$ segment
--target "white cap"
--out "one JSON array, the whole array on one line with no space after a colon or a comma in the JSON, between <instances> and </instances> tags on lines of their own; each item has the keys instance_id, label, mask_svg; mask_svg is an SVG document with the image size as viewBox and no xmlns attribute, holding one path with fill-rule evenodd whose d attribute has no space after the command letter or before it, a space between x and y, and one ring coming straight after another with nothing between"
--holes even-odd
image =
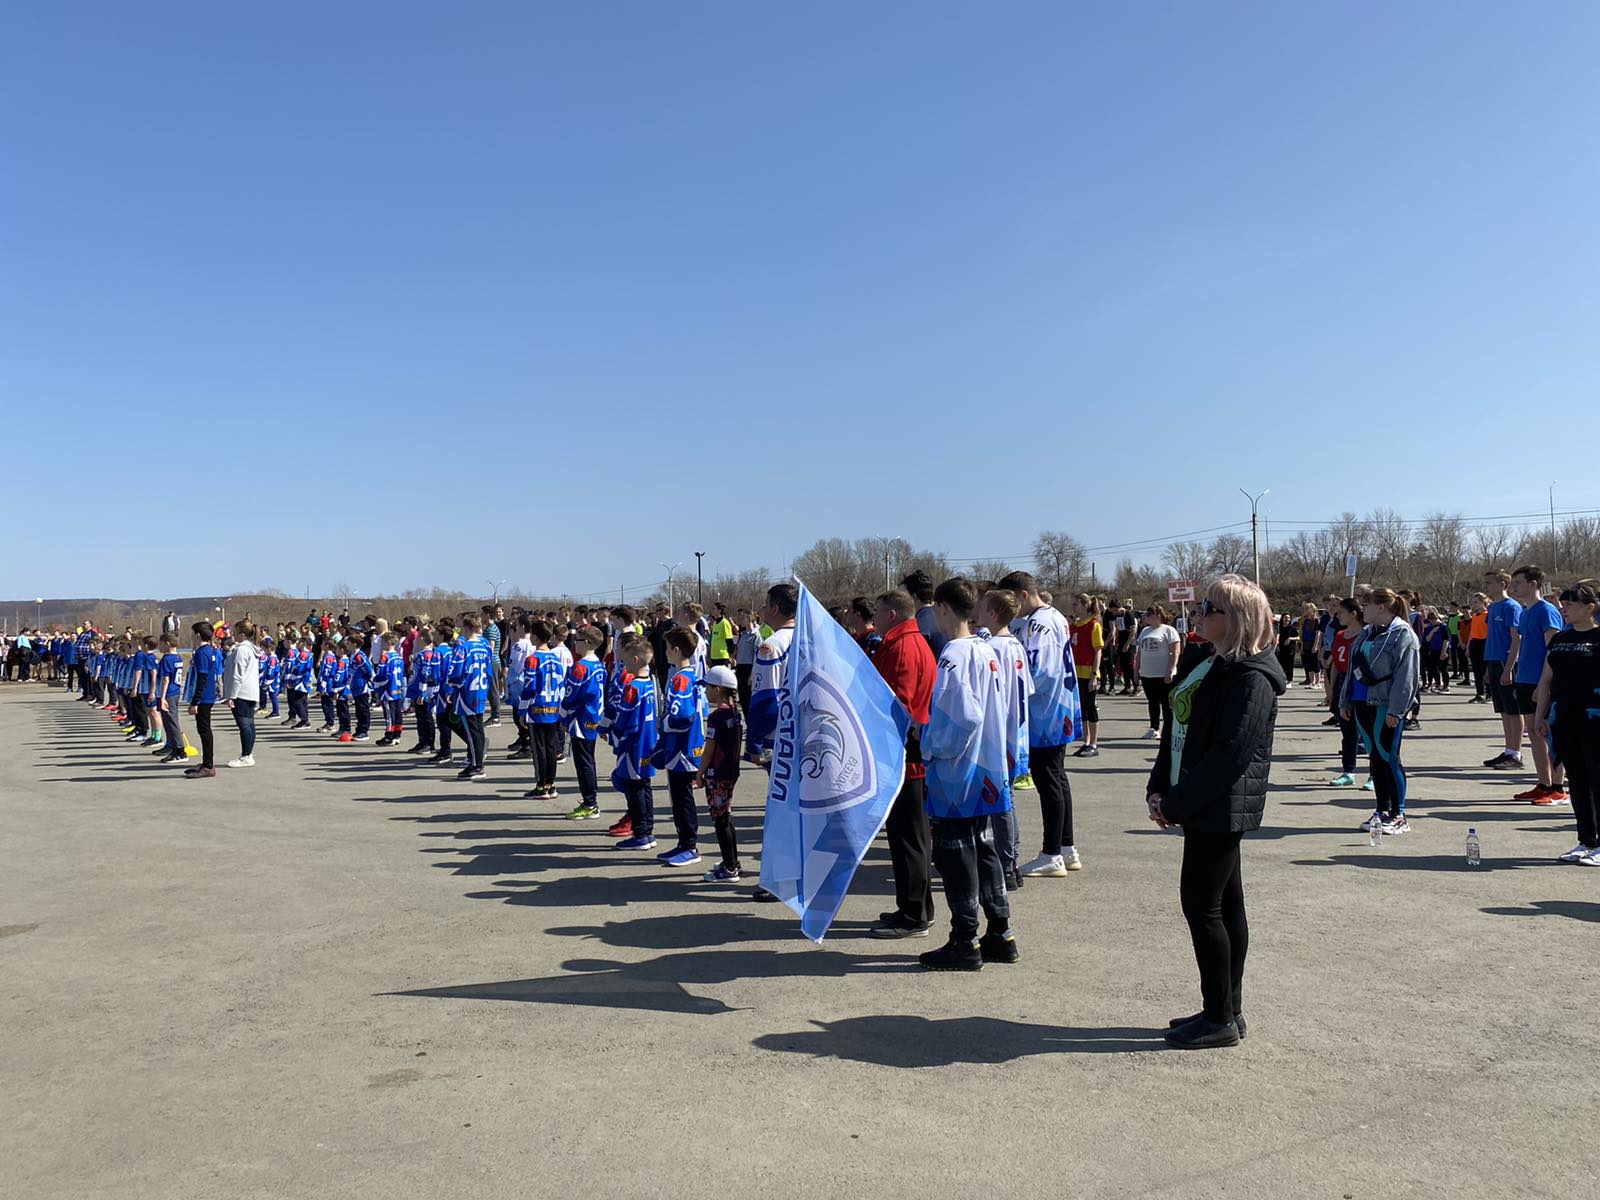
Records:
<instances>
[{"instance_id":1,"label":"white cap","mask_svg":"<svg viewBox=\"0 0 1600 1200\"><path fill-rule=\"evenodd\" d=\"M736 691L738 687L737 675L729 666L719 665L709 668L703 681L705 685L724 688Z\"/></svg>"}]
</instances>

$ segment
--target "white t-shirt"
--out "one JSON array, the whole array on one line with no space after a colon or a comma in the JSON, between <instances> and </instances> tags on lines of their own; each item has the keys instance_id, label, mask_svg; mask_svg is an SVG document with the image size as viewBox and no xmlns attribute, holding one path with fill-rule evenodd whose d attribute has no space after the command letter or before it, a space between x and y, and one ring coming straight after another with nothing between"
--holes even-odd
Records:
<instances>
[{"instance_id":1,"label":"white t-shirt","mask_svg":"<svg viewBox=\"0 0 1600 1200\"><path fill-rule=\"evenodd\" d=\"M1172 673L1181 644L1180 634L1171 625L1164 624L1154 627L1146 627L1140 631L1136 643L1139 659L1139 671L1142 678L1165 678Z\"/></svg>"}]
</instances>

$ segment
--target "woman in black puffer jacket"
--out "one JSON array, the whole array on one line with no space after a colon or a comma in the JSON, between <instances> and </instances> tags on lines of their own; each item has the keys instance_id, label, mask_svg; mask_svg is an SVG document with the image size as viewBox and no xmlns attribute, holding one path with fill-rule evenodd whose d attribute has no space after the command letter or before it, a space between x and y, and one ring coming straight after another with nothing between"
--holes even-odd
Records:
<instances>
[{"instance_id":1,"label":"woman in black puffer jacket","mask_svg":"<svg viewBox=\"0 0 1600 1200\"><path fill-rule=\"evenodd\" d=\"M1203 1011L1173 1021L1166 1040L1175 1047L1190 1049L1236 1045L1243 1035L1242 978L1248 943L1240 854L1241 835L1260 827L1265 804L1278 699L1288 682L1273 652L1273 617L1264 592L1240 575L1229 574L1212 583L1201 609L1200 632L1212 651L1200 658L1186 658L1171 692L1173 718L1162 732L1160 749L1147 786L1148 815L1162 827L1181 826L1185 838L1180 890L1181 905L1190 929L1201 980Z\"/></svg>"}]
</instances>

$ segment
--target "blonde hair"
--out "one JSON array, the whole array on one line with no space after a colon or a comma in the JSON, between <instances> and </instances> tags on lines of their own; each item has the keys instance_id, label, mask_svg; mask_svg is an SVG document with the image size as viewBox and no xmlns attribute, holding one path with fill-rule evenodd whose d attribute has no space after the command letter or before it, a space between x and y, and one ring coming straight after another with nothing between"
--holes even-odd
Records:
<instances>
[{"instance_id":1,"label":"blonde hair","mask_svg":"<svg viewBox=\"0 0 1600 1200\"><path fill-rule=\"evenodd\" d=\"M1228 573L1215 580L1207 590L1207 598L1226 615L1228 628L1225 636L1214 643L1216 654L1219 660L1230 661L1257 653L1271 644L1273 637L1273 618L1270 604L1264 592L1255 584L1237 573Z\"/></svg>"}]
</instances>

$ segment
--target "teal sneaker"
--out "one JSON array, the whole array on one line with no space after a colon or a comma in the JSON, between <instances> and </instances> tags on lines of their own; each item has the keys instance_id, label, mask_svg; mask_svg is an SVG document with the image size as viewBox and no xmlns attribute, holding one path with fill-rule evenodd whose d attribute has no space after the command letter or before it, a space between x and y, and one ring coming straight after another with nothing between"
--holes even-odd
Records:
<instances>
[{"instance_id":1,"label":"teal sneaker","mask_svg":"<svg viewBox=\"0 0 1600 1200\"><path fill-rule=\"evenodd\" d=\"M1354 787L1356 782L1353 775L1349 773L1343 773L1334 778L1329 782L1328 786L1335 788L1341 788Z\"/></svg>"},{"instance_id":2,"label":"teal sneaker","mask_svg":"<svg viewBox=\"0 0 1600 1200\"><path fill-rule=\"evenodd\" d=\"M1362 790L1367 791L1375 791L1375 783L1372 777L1368 776L1362 786Z\"/></svg>"}]
</instances>

